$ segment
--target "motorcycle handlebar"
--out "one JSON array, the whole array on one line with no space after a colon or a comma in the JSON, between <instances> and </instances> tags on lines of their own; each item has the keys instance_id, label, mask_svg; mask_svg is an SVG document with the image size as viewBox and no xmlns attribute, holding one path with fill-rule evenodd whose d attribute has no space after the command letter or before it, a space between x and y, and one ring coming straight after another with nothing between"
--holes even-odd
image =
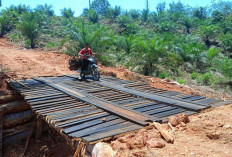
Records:
<instances>
[{"instance_id":1,"label":"motorcycle handlebar","mask_svg":"<svg viewBox=\"0 0 232 157\"><path fill-rule=\"evenodd\" d=\"M78 55L82 57L83 56L88 57L92 57L90 56L95 57L95 54L91 55Z\"/></svg>"}]
</instances>

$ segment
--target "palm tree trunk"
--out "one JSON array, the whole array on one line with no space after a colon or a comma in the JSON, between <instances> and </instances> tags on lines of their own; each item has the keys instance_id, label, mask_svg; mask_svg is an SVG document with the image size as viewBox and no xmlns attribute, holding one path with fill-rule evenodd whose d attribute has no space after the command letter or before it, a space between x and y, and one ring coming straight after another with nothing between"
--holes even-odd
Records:
<instances>
[{"instance_id":1,"label":"palm tree trunk","mask_svg":"<svg viewBox=\"0 0 232 157\"><path fill-rule=\"evenodd\" d=\"M148 0L146 0L146 10L149 10L149 4Z\"/></svg>"},{"instance_id":2,"label":"palm tree trunk","mask_svg":"<svg viewBox=\"0 0 232 157\"><path fill-rule=\"evenodd\" d=\"M91 0L89 0L89 10L91 7Z\"/></svg>"},{"instance_id":3,"label":"palm tree trunk","mask_svg":"<svg viewBox=\"0 0 232 157\"><path fill-rule=\"evenodd\" d=\"M31 46L32 49L35 48L35 44L34 39L31 39L30 43L31 41L30 45L31 43Z\"/></svg>"}]
</instances>

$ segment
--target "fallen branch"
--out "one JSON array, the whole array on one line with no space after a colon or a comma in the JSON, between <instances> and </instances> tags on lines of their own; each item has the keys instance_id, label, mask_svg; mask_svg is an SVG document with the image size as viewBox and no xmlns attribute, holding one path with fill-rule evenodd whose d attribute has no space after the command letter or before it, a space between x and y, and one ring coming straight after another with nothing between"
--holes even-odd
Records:
<instances>
[{"instance_id":1,"label":"fallen branch","mask_svg":"<svg viewBox=\"0 0 232 157\"><path fill-rule=\"evenodd\" d=\"M165 129L162 127L162 125L156 122L153 122L153 126L154 125L157 130L158 128L158 130L164 138L168 143L174 143L174 139L172 135Z\"/></svg>"},{"instance_id":2,"label":"fallen branch","mask_svg":"<svg viewBox=\"0 0 232 157\"><path fill-rule=\"evenodd\" d=\"M171 123L168 122L168 124L174 134L175 134L175 131Z\"/></svg>"},{"instance_id":3,"label":"fallen branch","mask_svg":"<svg viewBox=\"0 0 232 157\"><path fill-rule=\"evenodd\" d=\"M154 82L154 81L151 77L150 79L153 84Z\"/></svg>"}]
</instances>

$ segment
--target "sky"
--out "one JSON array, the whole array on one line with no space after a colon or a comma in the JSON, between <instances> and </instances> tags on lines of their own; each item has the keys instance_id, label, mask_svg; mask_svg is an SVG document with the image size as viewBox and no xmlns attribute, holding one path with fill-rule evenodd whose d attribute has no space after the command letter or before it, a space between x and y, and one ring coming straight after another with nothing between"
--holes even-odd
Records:
<instances>
[{"instance_id":1,"label":"sky","mask_svg":"<svg viewBox=\"0 0 232 157\"><path fill-rule=\"evenodd\" d=\"M64 8L64 7L69 8L70 8L75 11L75 16L79 16L82 12L84 8L88 8L89 2L89 0L2 0L2 7L0 8L5 8L10 6L12 5L16 5L23 4L28 5L32 8L34 8L38 5L43 5L45 4L52 5L56 15L60 15L60 10ZM126 9L128 10L133 9L137 9L141 10L145 8L145 0L109 0L110 3L113 8L116 5L121 6L122 9ZM212 0L180 0L184 5L189 5L193 7L198 6L205 6L210 5ZM179 0L149 0L149 8L151 11L155 11L156 5L160 2L166 2L167 6L172 1L178 2Z\"/></svg>"}]
</instances>

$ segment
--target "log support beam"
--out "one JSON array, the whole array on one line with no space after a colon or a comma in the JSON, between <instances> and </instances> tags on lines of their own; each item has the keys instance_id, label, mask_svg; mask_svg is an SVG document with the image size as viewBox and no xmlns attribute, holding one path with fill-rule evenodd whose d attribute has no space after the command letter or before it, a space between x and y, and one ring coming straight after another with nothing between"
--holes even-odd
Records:
<instances>
[{"instance_id":1,"label":"log support beam","mask_svg":"<svg viewBox=\"0 0 232 157\"><path fill-rule=\"evenodd\" d=\"M39 116L37 116L37 124L36 135L36 139L39 139L41 137L42 133L43 125L43 121L41 117Z\"/></svg>"},{"instance_id":2,"label":"log support beam","mask_svg":"<svg viewBox=\"0 0 232 157\"><path fill-rule=\"evenodd\" d=\"M1 111L0 114L0 157L2 157L3 147L3 137L2 139L3 135L2 137L3 127L3 115Z\"/></svg>"},{"instance_id":3,"label":"log support beam","mask_svg":"<svg viewBox=\"0 0 232 157\"><path fill-rule=\"evenodd\" d=\"M14 101L19 100L21 100L23 97L19 95L2 95L4 96L0 96L0 104L1 104Z\"/></svg>"}]
</instances>

